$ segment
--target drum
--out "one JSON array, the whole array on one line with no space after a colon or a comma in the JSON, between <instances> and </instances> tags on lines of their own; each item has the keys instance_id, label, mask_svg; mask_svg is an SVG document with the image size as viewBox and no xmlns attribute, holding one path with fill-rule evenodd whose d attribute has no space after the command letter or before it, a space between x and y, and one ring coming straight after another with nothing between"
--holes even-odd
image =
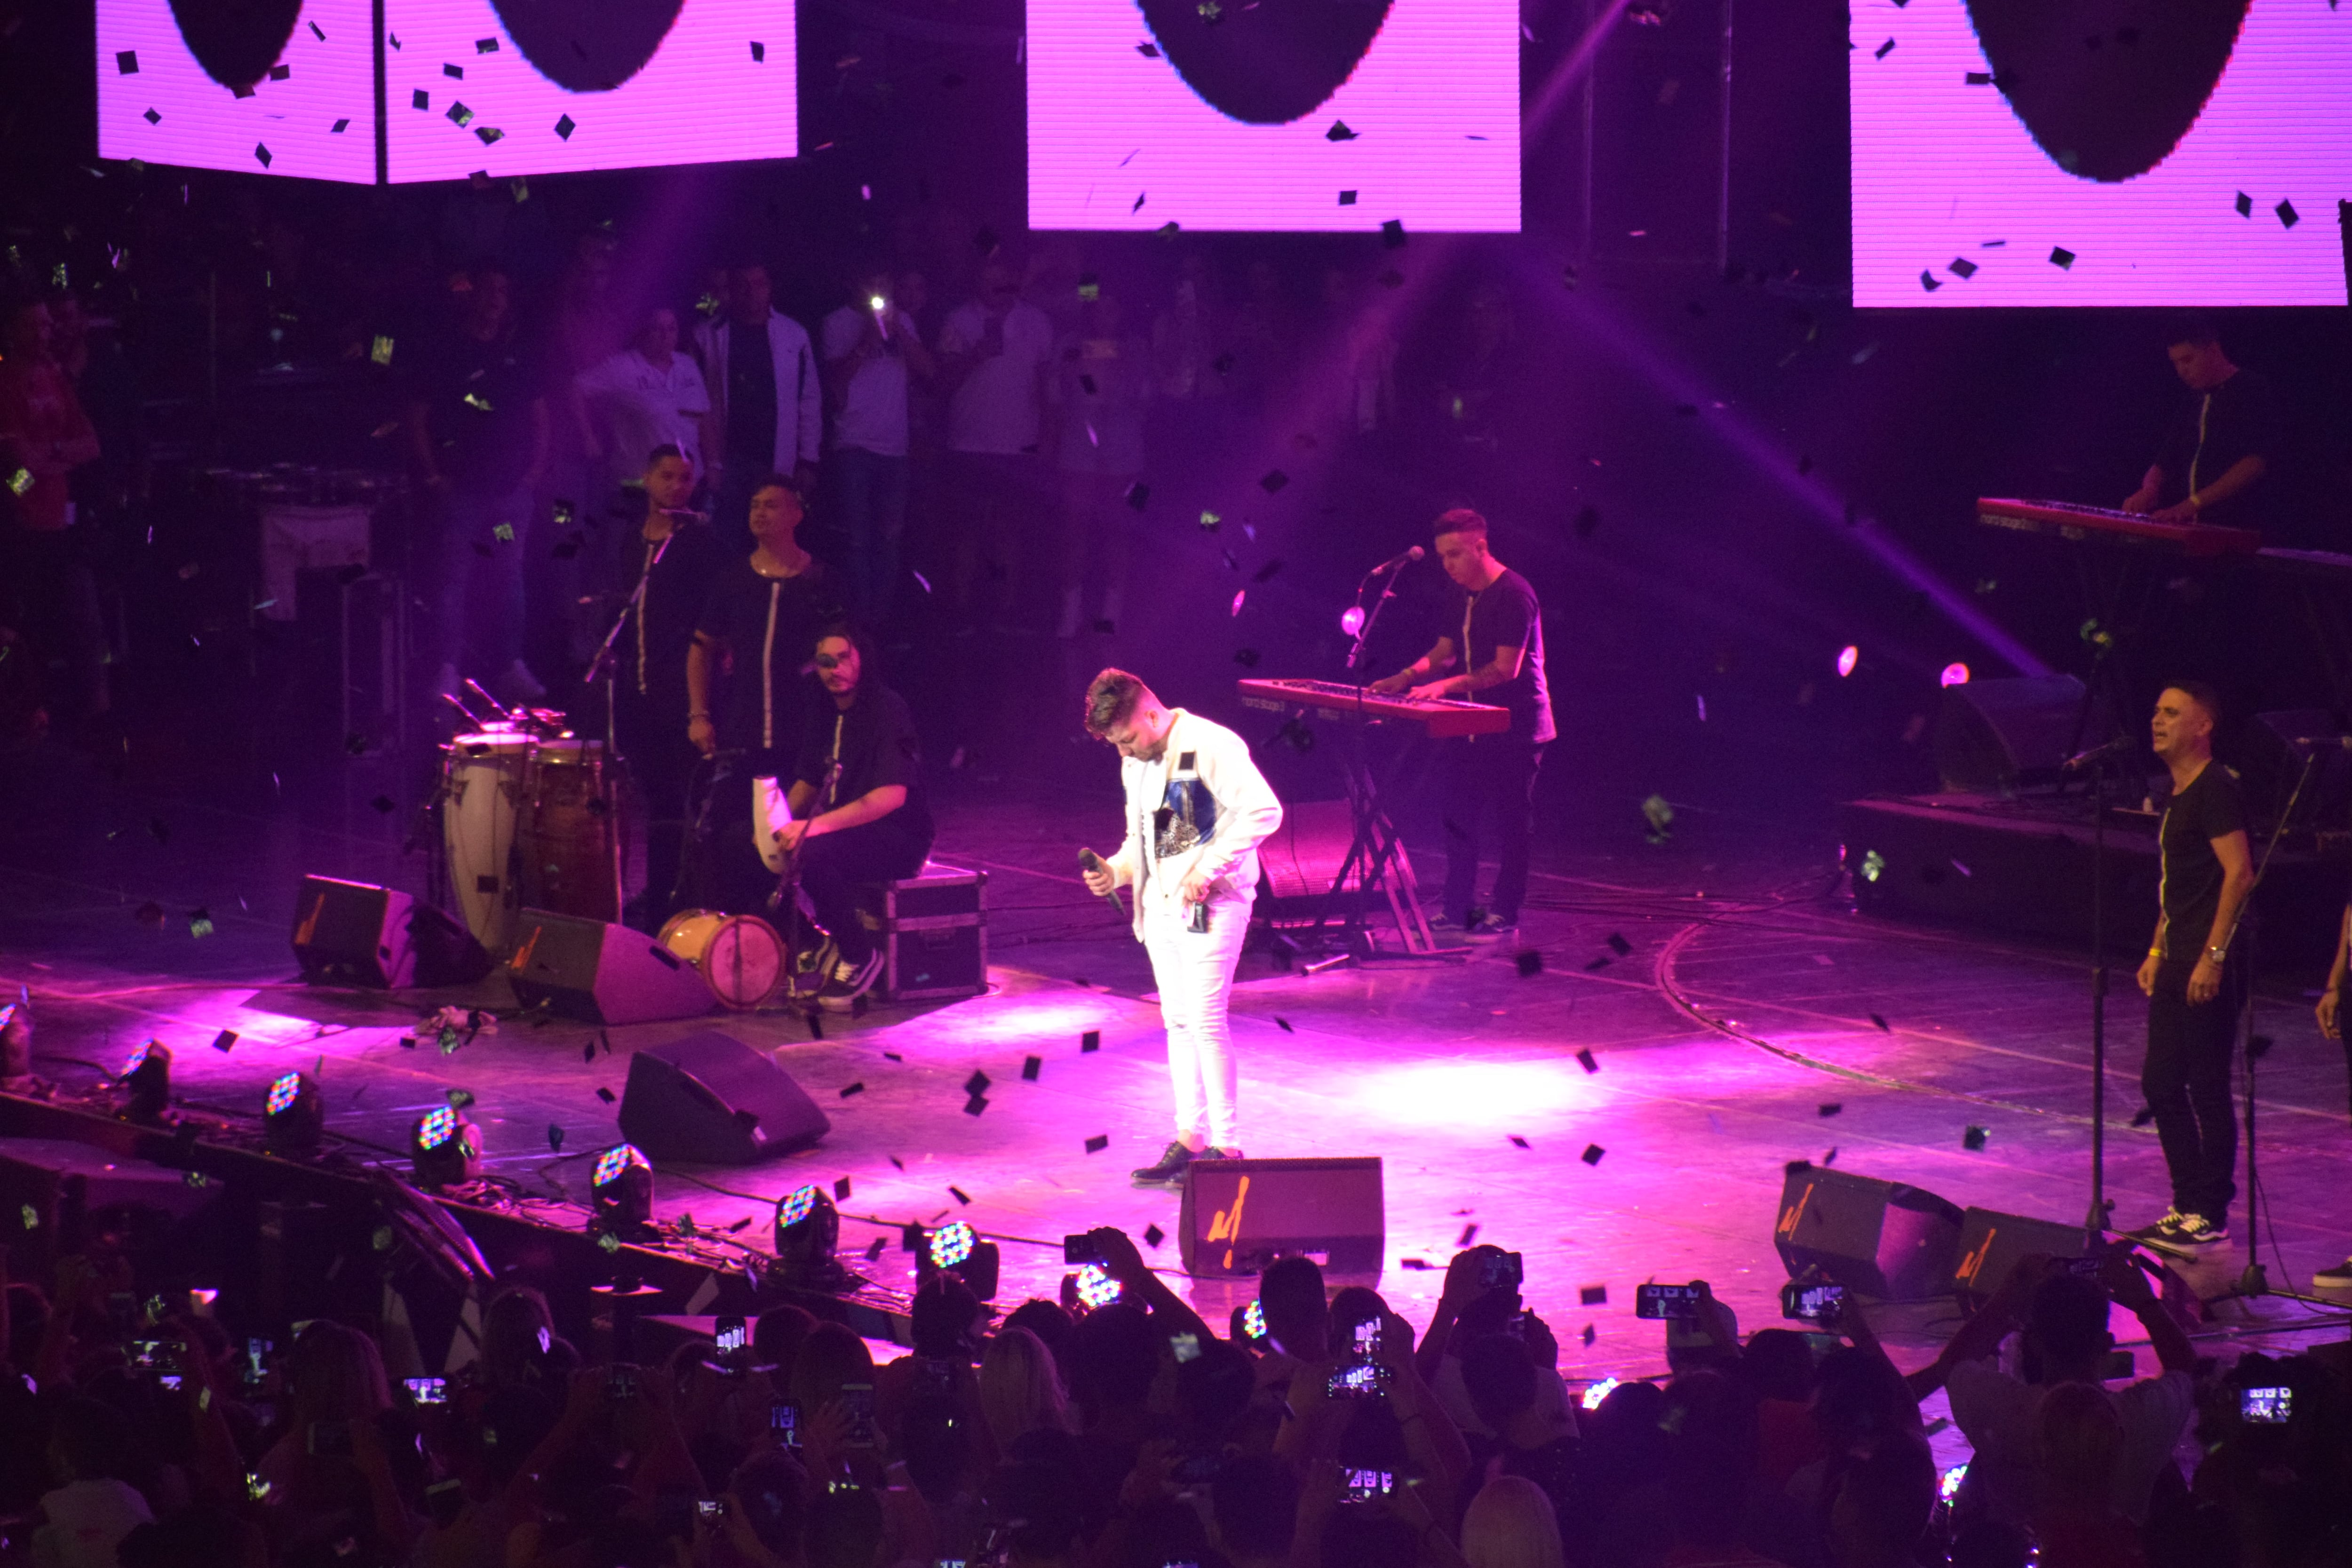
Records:
<instances>
[{"instance_id":1,"label":"drum","mask_svg":"<svg viewBox=\"0 0 2352 1568\"><path fill-rule=\"evenodd\" d=\"M457 735L443 749L442 823L446 868L468 930L492 954L504 954L510 944L515 911L521 906L516 860L531 747L530 737L509 733L478 732Z\"/></svg>"},{"instance_id":2,"label":"drum","mask_svg":"<svg viewBox=\"0 0 2352 1568\"><path fill-rule=\"evenodd\" d=\"M664 925L658 939L662 946L695 966L717 999L731 1009L749 1011L767 1001L790 979L791 957L775 929L760 917L697 910L679 912Z\"/></svg>"},{"instance_id":3,"label":"drum","mask_svg":"<svg viewBox=\"0 0 2352 1568\"><path fill-rule=\"evenodd\" d=\"M610 922L620 921L619 816L602 742L566 735L539 740L530 750L520 839L523 902L529 907Z\"/></svg>"}]
</instances>

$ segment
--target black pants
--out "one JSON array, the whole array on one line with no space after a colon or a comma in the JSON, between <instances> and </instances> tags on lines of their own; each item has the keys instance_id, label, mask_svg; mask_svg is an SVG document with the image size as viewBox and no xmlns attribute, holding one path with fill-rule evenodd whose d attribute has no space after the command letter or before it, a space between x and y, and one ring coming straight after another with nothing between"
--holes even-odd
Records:
<instances>
[{"instance_id":1,"label":"black pants","mask_svg":"<svg viewBox=\"0 0 2352 1568\"><path fill-rule=\"evenodd\" d=\"M1444 803L1444 823L1448 854L1444 908L1447 917L1465 924L1474 905L1485 818L1490 815L1499 868L1487 910L1507 924L1516 922L1526 893L1533 819L1533 792L1545 744L1505 734L1451 742Z\"/></svg>"},{"instance_id":2,"label":"black pants","mask_svg":"<svg viewBox=\"0 0 2352 1568\"><path fill-rule=\"evenodd\" d=\"M863 963L874 950L880 912L868 907L874 885L916 875L928 858L929 840L906 835L886 818L856 827L808 839L802 846L798 859L799 882L814 910L818 925L835 941L841 958L853 964Z\"/></svg>"},{"instance_id":3,"label":"black pants","mask_svg":"<svg viewBox=\"0 0 2352 1568\"><path fill-rule=\"evenodd\" d=\"M686 735L685 704L637 694L625 674L615 699L614 731L646 820L646 877L639 919L647 931L655 931L680 906L678 887L688 826L688 789L699 756Z\"/></svg>"},{"instance_id":4,"label":"black pants","mask_svg":"<svg viewBox=\"0 0 2352 1568\"><path fill-rule=\"evenodd\" d=\"M2244 999L2244 975L2236 964L2226 965L2221 993L2212 1000L2192 1006L2185 994L2193 962L2175 960L2161 963L2149 1005L2147 1049L2141 1089L2154 1117L2172 1183L2174 1206L2182 1212L2222 1223L2236 1194L2234 1173L2238 1133L2231 1082L2237 1028Z\"/></svg>"}]
</instances>

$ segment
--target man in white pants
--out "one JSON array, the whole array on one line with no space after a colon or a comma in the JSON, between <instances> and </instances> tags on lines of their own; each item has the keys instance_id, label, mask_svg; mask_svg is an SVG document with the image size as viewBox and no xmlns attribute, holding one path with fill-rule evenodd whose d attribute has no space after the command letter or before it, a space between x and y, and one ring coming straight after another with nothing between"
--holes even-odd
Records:
<instances>
[{"instance_id":1,"label":"man in white pants","mask_svg":"<svg viewBox=\"0 0 2352 1568\"><path fill-rule=\"evenodd\" d=\"M1127 825L1119 850L1084 873L1090 890L1106 896L1122 885L1135 888L1134 930L1149 953L1160 995L1173 1089L1177 1135L1156 1163L1132 1173L1138 1184L1177 1184L1189 1163L1204 1158L1238 1159L1237 1069L1230 1037L1227 1005L1260 874L1256 847L1280 826L1283 809L1238 734L1209 720L1165 706L1138 677L1113 668L1099 674L1087 689L1084 724L1088 732L1115 745L1120 754Z\"/></svg>"}]
</instances>

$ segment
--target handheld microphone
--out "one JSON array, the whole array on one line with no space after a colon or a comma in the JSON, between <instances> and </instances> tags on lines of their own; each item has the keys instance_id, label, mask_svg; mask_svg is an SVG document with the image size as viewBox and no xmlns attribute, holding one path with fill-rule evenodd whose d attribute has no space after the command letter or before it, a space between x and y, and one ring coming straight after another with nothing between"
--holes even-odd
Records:
<instances>
[{"instance_id":1,"label":"handheld microphone","mask_svg":"<svg viewBox=\"0 0 2352 1568\"><path fill-rule=\"evenodd\" d=\"M1423 546L1416 544L1372 569L1368 577L1375 577L1400 569L1404 565L1423 559L1427 552Z\"/></svg>"},{"instance_id":2,"label":"handheld microphone","mask_svg":"<svg viewBox=\"0 0 2352 1568\"><path fill-rule=\"evenodd\" d=\"M2123 755L2132 750L2136 743L2132 738L2119 736L2099 746L2085 751L2067 759L2060 764L2062 773L2078 772L2113 757Z\"/></svg>"},{"instance_id":3,"label":"handheld microphone","mask_svg":"<svg viewBox=\"0 0 2352 1568\"><path fill-rule=\"evenodd\" d=\"M1078 854L1078 861L1085 871L1100 871L1108 869L1099 856L1089 847L1082 847ZM1123 921L1128 920L1128 912L1115 889L1101 895Z\"/></svg>"}]
</instances>

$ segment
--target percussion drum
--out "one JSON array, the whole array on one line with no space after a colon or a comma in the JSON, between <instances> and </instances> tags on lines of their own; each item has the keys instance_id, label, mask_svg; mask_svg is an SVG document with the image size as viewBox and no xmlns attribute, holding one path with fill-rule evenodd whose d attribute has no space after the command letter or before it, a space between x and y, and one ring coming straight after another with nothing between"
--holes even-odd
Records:
<instances>
[{"instance_id":1,"label":"percussion drum","mask_svg":"<svg viewBox=\"0 0 2352 1568\"><path fill-rule=\"evenodd\" d=\"M752 1011L772 997L790 979L791 955L775 929L760 917L698 910L679 912L664 925L658 939L662 946L695 966L716 998L730 1009Z\"/></svg>"},{"instance_id":2,"label":"percussion drum","mask_svg":"<svg viewBox=\"0 0 2352 1568\"><path fill-rule=\"evenodd\" d=\"M445 851L451 882L468 930L491 952L503 954L510 944L515 912L520 906L516 858L532 745L530 737L510 733L478 732L457 735L443 751L442 821Z\"/></svg>"},{"instance_id":3,"label":"percussion drum","mask_svg":"<svg viewBox=\"0 0 2352 1568\"><path fill-rule=\"evenodd\" d=\"M602 742L567 736L539 740L530 754L520 839L524 901L529 907L616 923L621 918L618 816Z\"/></svg>"}]
</instances>

